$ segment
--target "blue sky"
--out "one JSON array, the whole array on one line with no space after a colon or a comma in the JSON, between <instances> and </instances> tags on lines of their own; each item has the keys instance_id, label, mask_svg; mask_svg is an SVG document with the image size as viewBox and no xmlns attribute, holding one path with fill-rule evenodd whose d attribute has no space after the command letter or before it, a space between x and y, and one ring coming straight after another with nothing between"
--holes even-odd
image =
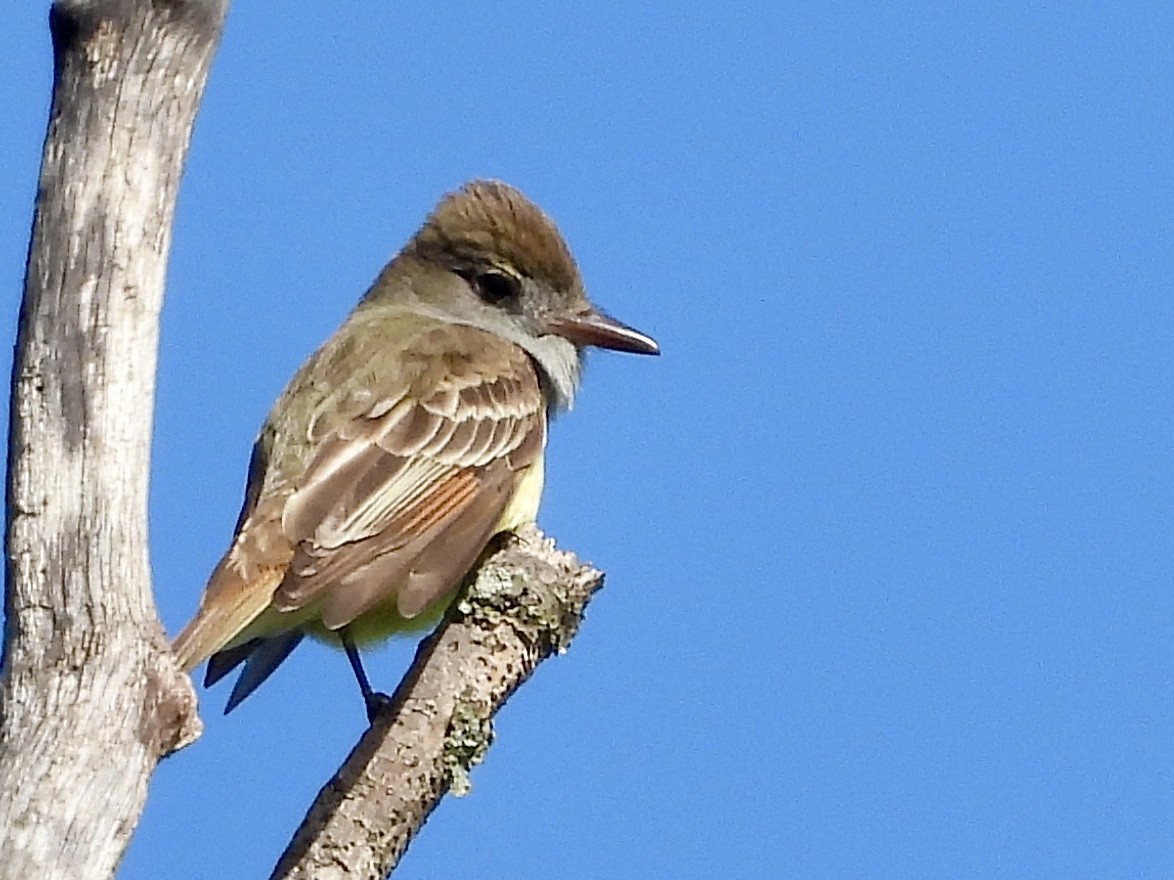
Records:
<instances>
[{"instance_id":1,"label":"blue sky","mask_svg":"<svg viewBox=\"0 0 1174 880\"><path fill-rule=\"evenodd\" d=\"M292 370L332 329L441 193L476 175L517 184L560 222L598 303L662 341L661 359L596 355L575 412L553 427L542 526L609 575L571 652L547 664L498 717L497 740L466 799L445 801L413 846L396 877L1133 878L1174 874L1174 527L1174 299L1171 295L1174 186L1174 7L1162 3L790 4L293 3L235 3L200 112L179 204L163 319L151 513L152 555L160 613L171 633L181 627L232 531L253 433ZM161 766L120 877L264 877L305 808L364 728L362 710L344 658L310 645L230 717L220 717L227 686L204 696L205 737ZM0 33L0 222L1 332L12 337L51 73L44 4L17 4ZM390 689L413 647L401 641L370 658L372 677Z\"/></svg>"}]
</instances>

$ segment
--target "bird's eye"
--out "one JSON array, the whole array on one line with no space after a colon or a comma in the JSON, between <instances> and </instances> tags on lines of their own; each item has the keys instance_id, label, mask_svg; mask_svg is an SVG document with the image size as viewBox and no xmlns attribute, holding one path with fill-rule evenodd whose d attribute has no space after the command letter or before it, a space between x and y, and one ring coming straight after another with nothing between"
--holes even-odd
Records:
<instances>
[{"instance_id":1,"label":"bird's eye","mask_svg":"<svg viewBox=\"0 0 1174 880\"><path fill-rule=\"evenodd\" d=\"M479 296L486 302L490 304L495 304L511 297L517 296L520 291L519 279L505 273L494 271L490 271L476 275L473 279L473 285Z\"/></svg>"}]
</instances>

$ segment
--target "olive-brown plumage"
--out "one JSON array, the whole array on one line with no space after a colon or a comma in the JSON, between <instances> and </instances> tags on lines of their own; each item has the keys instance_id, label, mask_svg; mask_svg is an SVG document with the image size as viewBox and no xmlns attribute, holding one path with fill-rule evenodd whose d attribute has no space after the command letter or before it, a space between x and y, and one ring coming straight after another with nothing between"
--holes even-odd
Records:
<instances>
[{"instance_id":1,"label":"olive-brown plumage","mask_svg":"<svg viewBox=\"0 0 1174 880\"><path fill-rule=\"evenodd\" d=\"M548 413L570 405L579 379L582 348L588 344L655 354L652 340L598 313L588 302L572 256L552 222L519 192L500 182L476 181L443 199L416 235L384 270L339 330L299 369L273 407L255 443L244 504L232 544L210 577L196 614L173 645L185 671L210 658L206 684L219 679L243 662L246 666L229 700L230 709L265 679L307 633L346 646L360 675L354 644L426 626L440 614L492 536L531 521L537 512Z\"/></svg>"}]
</instances>

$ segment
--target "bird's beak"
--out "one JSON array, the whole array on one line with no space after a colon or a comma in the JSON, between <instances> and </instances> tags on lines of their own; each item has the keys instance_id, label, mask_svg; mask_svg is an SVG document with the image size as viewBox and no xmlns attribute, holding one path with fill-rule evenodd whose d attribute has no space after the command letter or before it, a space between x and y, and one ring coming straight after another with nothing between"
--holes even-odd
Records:
<instances>
[{"instance_id":1,"label":"bird's beak","mask_svg":"<svg viewBox=\"0 0 1174 880\"><path fill-rule=\"evenodd\" d=\"M589 308L579 313L548 315L543 323L546 330L564 337L577 346L591 346L636 354L659 355L659 347L655 340L593 308Z\"/></svg>"}]
</instances>

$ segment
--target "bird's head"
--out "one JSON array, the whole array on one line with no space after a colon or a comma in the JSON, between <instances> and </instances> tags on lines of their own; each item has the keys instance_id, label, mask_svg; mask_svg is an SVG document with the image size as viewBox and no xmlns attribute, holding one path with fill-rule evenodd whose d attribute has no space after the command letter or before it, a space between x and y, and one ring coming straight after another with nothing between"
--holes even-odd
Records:
<instances>
[{"instance_id":1,"label":"bird's head","mask_svg":"<svg viewBox=\"0 0 1174 880\"><path fill-rule=\"evenodd\" d=\"M552 220L516 189L500 181L476 180L443 197L419 230L385 272L387 283L377 283L371 295L410 302L413 308L456 322L481 328L511 340L529 352L543 369L561 405L569 405L578 381L583 350L589 346L642 354L660 353L654 339L606 315L589 301L577 266L568 247Z\"/></svg>"}]
</instances>

